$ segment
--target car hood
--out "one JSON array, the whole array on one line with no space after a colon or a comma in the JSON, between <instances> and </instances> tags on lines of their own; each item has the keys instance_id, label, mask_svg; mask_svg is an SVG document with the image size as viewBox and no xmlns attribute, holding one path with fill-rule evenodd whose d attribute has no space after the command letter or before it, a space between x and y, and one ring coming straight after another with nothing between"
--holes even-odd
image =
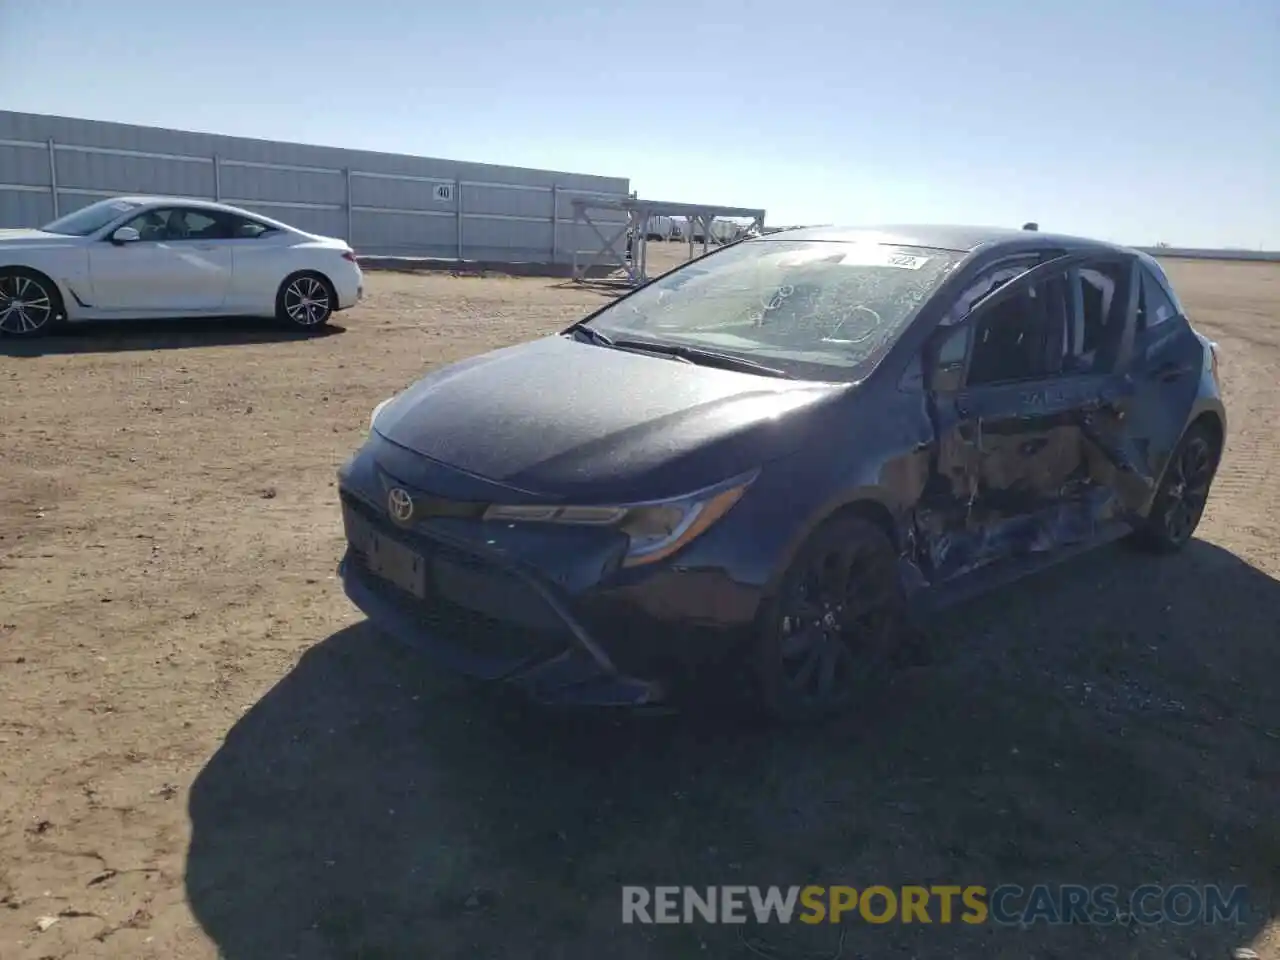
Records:
<instances>
[{"instance_id":1,"label":"car hood","mask_svg":"<svg viewBox=\"0 0 1280 960\"><path fill-rule=\"evenodd\" d=\"M380 413L374 430L383 438L447 466L538 496L587 502L621 502L677 496L720 481L788 453L806 440L806 417L848 388L843 385L798 382L705 367L664 358L612 349L555 336L485 354L432 373L395 398Z\"/></svg>"},{"instance_id":2,"label":"car hood","mask_svg":"<svg viewBox=\"0 0 1280 960\"><path fill-rule=\"evenodd\" d=\"M63 234L49 233L35 229L0 229L0 246L7 248L13 247L71 245L82 241L82 238L68 236Z\"/></svg>"}]
</instances>

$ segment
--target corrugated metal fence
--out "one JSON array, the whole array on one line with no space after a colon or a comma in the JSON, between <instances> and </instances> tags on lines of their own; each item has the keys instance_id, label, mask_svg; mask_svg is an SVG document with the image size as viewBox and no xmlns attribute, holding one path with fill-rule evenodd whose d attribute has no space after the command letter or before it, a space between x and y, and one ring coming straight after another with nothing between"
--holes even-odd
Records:
<instances>
[{"instance_id":1,"label":"corrugated metal fence","mask_svg":"<svg viewBox=\"0 0 1280 960\"><path fill-rule=\"evenodd\" d=\"M585 258L597 252L599 245L589 227L574 224L571 203L576 196L623 197L630 191L626 179L239 138L97 121L0 111L0 227L35 227L104 197L126 194L156 194L219 200L288 222L304 230L344 238L360 253L383 256L412 256L507 262L572 263L575 246Z\"/></svg>"}]
</instances>

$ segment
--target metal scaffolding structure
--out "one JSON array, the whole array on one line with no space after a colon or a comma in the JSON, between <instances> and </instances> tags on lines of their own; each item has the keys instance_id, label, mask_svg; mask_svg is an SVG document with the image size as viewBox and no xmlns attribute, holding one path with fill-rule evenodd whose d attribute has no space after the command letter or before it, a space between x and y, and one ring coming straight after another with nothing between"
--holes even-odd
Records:
<instances>
[{"instance_id":1,"label":"metal scaffolding structure","mask_svg":"<svg viewBox=\"0 0 1280 960\"><path fill-rule=\"evenodd\" d=\"M576 248L573 255L573 280L582 282L588 268L600 260L623 271L629 284L638 285L647 282L647 239L650 219L654 217L684 217L688 222L689 257L694 256L695 238L701 228L703 254L707 252L711 243L723 244L713 233L712 224L717 217L751 220L746 232L759 232L763 230L766 211L759 209L645 200L633 196L629 198L576 198L572 201L574 224L586 224L599 240L602 246L592 258L593 263L581 264ZM627 222L610 221L607 225L617 229L607 236L590 214L603 211L619 211L628 214ZM627 256L627 237L630 237L630 257ZM621 250L617 247L620 240L623 244Z\"/></svg>"}]
</instances>

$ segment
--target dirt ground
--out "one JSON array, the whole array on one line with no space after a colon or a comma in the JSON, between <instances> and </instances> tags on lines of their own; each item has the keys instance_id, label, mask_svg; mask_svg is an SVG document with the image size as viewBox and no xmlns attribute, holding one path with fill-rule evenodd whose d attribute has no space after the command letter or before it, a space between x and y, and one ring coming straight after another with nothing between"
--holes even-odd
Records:
<instances>
[{"instance_id":1,"label":"dirt ground","mask_svg":"<svg viewBox=\"0 0 1280 960\"><path fill-rule=\"evenodd\" d=\"M475 693L380 640L344 598L334 575L342 545L333 474L364 434L371 407L433 366L552 330L600 303L601 293L553 280L371 274L369 299L327 336L300 340L258 323L131 325L0 349L0 958L590 958L693 957L1224 958L1241 945L1280 959L1280 460L1280 266L1171 261L1168 267L1197 324L1222 344L1231 438L1199 537L1182 555L1157 560L1112 548L967 605L938 625L934 660L902 676L874 714L801 735L693 718L556 717ZM622 927L620 884L800 884L1213 883L1250 888L1244 926L1010 928L925 925Z\"/></svg>"}]
</instances>

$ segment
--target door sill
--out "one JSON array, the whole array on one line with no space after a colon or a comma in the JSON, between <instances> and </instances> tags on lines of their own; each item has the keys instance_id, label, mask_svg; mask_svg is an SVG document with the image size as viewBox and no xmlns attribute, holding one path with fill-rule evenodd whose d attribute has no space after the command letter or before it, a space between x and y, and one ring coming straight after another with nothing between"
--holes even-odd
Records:
<instances>
[{"instance_id":1,"label":"door sill","mask_svg":"<svg viewBox=\"0 0 1280 960\"><path fill-rule=\"evenodd\" d=\"M1119 540L1131 532L1132 528L1128 523L1116 520L1105 523L1093 538L1049 551L1018 556L994 562L922 591L919 599L928 612L941 611L958 603L1007 585Z\"/></svg>"}]
</instances>

